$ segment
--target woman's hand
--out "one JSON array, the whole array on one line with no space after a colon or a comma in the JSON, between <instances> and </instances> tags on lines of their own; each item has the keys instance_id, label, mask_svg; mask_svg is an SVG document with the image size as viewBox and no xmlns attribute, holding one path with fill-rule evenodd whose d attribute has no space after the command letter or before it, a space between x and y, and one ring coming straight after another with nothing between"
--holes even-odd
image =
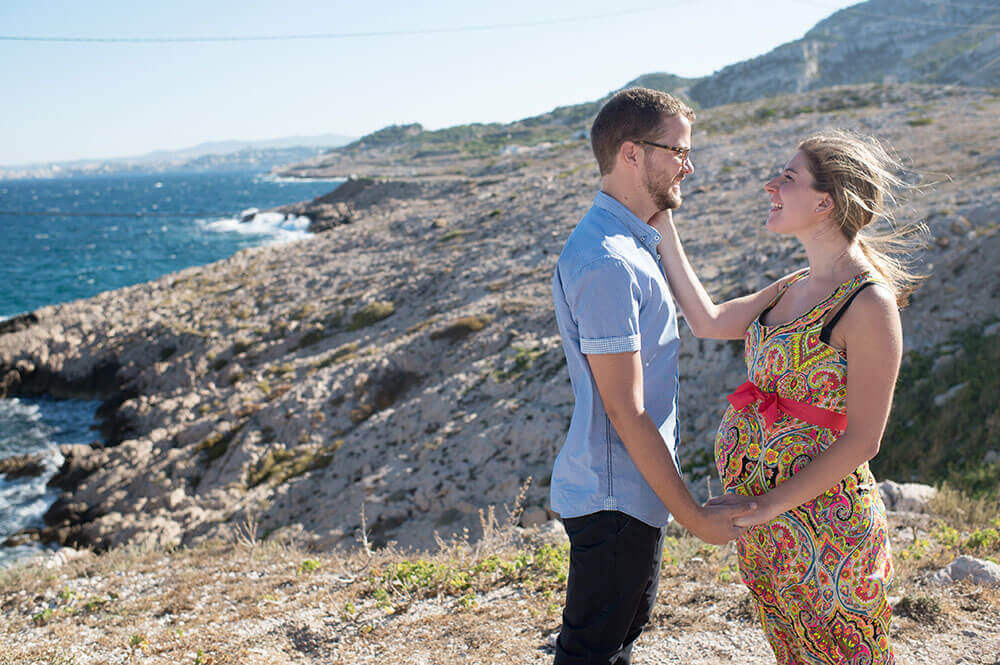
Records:
<instances>
[{"instance_id":1,"label":"woman's hand","mask_svg":"<svg viewBox=\"0 0 1000 665\"><path fill-rule=\"evenodd\" d=\"M773 513L771 502L767 500L767 495L755 496L747 496L730 493L715 497L705 503L703 507L742 506L747 506L749 511L733 517L733 525L739 527L747 527L768 522L778 515Z\"/></svg>"},{"instance_id":2,"label":"woman's hand","mask_svg":"<svg viewBox=\"0 0 1000 665\"><path fill-rule=\"evenodd\" d=\"M672 214L670 209L657 211L648 221L648 224L661 235L661 243L662 241L662 237L667 235L666 231L673 225Z\"/></svg>"},{"instance_id":3,"label":"woman's hand","mask_svg":"<svg viewBox=\"0 0 1000 665\"><path fill-rule=\"evenodd\" d=\"M689 262L680 239L670 210L661 210L655 214L646 222L662 236L657 249L670 288L692 331L696 337L723 339L742 339L750 323L778 293L777 283L772 284L756 293L716 305L700 281Z\"/></svg>"}]
</instances>

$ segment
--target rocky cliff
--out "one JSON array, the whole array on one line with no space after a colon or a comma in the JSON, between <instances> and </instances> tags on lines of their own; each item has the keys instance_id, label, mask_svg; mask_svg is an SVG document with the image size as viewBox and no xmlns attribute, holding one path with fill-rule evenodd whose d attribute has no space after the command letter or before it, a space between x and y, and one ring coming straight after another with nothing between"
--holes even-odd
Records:
<instances>
[{"instance_id":1,"label":"rocky cliff","mask_svg":"<svg viewBox=\"0 0 1000 665\"><path fill-rule=\"evenodd\" d=\"M801 39L780 46L762 56L726 67L692 85L687 93L697 103L705 107L848 84L910 82L988 86L1000 85L1000 7L986 3L956 3L931 0L870 0L839 11L819 23Z\"/></svg>"},{"instance_id":2,"label":"rocky cliff","mask_svg":"<svg viewBox=\"0 0 1000 665\"><path fill-rule=\"evenodd\" d=\"M372 153L349 167L372 175L298 210L334 210L325 231L298 243L245 250L228 259L85 300L38 310L0 335L0 378L8 394L45 393L104 397L108 447L73 450L61 481L72 478L39 538L102 548L126 542L194 543L229 532L251 514L266 534L296 534L324 547L353 539L364 513L374 541L429 546L435 531L445 534L477 529L479 508L510 501L528 475L535 480L526 498L525 523L547 519L547 477L571 415L572 397L551 307L550 275L563 242L596 193L597 173L586 140L570 140L502 156L410 159L421 178L381 179L378 168L396 169L392 154ZM1000 96L985 90L911 86L868 86L816 92L712 109L695 125L695 174L685 183L686 201L677 218L690 255L711 292L719 298L745 293L803 265L804 255L792 241L771 236L761 228L768 206L761 183L792 154L796 140L821 127L851 127L884 136L909 158L908 180L934 184L910 200L900 217L927 221L935 241L919 259L932 275L903 314L907 348L932 349L956 329L987 325L1000 309L998 212L1000 208L1000 141L994 127ZM711 466L708 449L728 391L744 377L739 343L693 339L682 325L681 378L682 459L693 488L704 493ZM834 110L819 111L830 94L841 100Z\"/></svg>"}]
</instances>

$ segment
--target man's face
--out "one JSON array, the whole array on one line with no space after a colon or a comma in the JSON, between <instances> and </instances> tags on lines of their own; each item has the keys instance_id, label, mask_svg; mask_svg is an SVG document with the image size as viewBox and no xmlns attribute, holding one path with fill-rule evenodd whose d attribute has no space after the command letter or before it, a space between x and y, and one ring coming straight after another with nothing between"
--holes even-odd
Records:
<instances>
[{"instance_id":1,"label":"man's face","mask_svg":"<svg viewBox=\"0 0 1000 665\"><path fill-rule=\"evenodd\" d=\"M649 196L658 210L676 209L682 204L682 196L680 186L681 181L694 170L689 156L683 161L675 151L644 144L644 185ZM658 130L650 141L661 144L681 148L691 148L691 126L687 118L679 115L665 118Z\"/></svg>"}]
</instances>

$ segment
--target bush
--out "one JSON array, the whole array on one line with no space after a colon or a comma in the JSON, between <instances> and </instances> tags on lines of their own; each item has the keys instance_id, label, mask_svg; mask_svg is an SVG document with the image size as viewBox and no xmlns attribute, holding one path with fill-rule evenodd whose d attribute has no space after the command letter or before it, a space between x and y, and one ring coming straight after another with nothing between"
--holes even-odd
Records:
<instances>
[{"instance_id":1,"label":"bush","mask_svg":"<svg viewBox=\"0 0 1000 665\"><path fill-rule=\"evenodd\" d=\"M352 331L367 327L387 318L395 312L395 306L393 302L389 301L375 301L365 306L353 314L349 329Z\"/></svg>"},{"instance_id":2,"label":"bush","mask_svg":"<svg viewBox=\"0 0 1000 665\"><path fill-rule=\"evenodd\" d=\"M279 485L287 480L301 475L310 471L327 467L332 461L335 450L340 447L342 440L330 446L318 449L314 448L304 450L280 448L269 451L248 474L247 481L248 487L255 487L265 482L275 485Z\"/></svg>"},{"instance_id":3,"label":"bush","mask_svg":"<svg viewBox=\"0 0 1000 665\"><path fill-rule=\"evenodd\" d=\"M916 596L903 596L896 604L893 609L894 613L902 616L906 616L911 618L919 623L928 624L934 624L942 617L943 613L939 600L926 596L918 595Z\"/></svg>"},{"instance_id":4,"label":"bush","mask_svg":"<svg viewBox=\"0 0 1000 665\"><path fill-rule=\"evenodd\" d=\"M445 339L452 342L457 341L481 330L493 320L493 316L485 315L470 316L462 317L451 322L441 329L433 331L430 335L431 339Z\"/></svg>"},{"instance_id":5,"label":"bush","mask_svg":"<svg viewBox=\"0 0 1000 665\"><path fill-rule=\"evenodd\" d=\"M996 409L996 395L1000 389L1000 335L983 335L981 326L955 332L949 344L924 353L910 352L901 370L897 384L895 400L879 454L871 461L872 469L879 477L945 484L971 498L994 504L1000 500L1000 463L985 464L984 458L1000 438L1000 416ZM967 386L946 404L939 406L934 403L935 396L962 382ZM955 359L948 368L933 372L934 360L950 351Z\"/></svg>"}]
</instances>

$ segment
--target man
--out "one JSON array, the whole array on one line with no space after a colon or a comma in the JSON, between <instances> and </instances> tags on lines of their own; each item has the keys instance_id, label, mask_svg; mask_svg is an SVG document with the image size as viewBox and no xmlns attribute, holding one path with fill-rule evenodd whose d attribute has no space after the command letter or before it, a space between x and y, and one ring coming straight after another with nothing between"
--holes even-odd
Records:
<instances>
[{"instance_id":1,"label":"man","mask_svg":"<svg viewBox=\"0 0 1000 665\"><path fill-rule=\"evenodd\" d=\"M694 501L680 477L676 463L677 422L678 346L676 311L656 252L661 235L646 222L659 211L677 208L682 203L680 184L693 170L690 153L693 111L679 100L656 90L636 88L619 92L600 110L591 130L592 145L602 177L601 189L590 209L571 234L558 260L553 283L555 309L575 398L575 408L566 441L555 463L551 484L551 507L562 516L571 545L566 603L554 661L559 665L582 663L630 664L632 646L650 616L657 590L665 527L671 514L698 538L721 545L743 532L731 520L749 511L752 504L703 507Z\"/></svg>"}]
</instances>

